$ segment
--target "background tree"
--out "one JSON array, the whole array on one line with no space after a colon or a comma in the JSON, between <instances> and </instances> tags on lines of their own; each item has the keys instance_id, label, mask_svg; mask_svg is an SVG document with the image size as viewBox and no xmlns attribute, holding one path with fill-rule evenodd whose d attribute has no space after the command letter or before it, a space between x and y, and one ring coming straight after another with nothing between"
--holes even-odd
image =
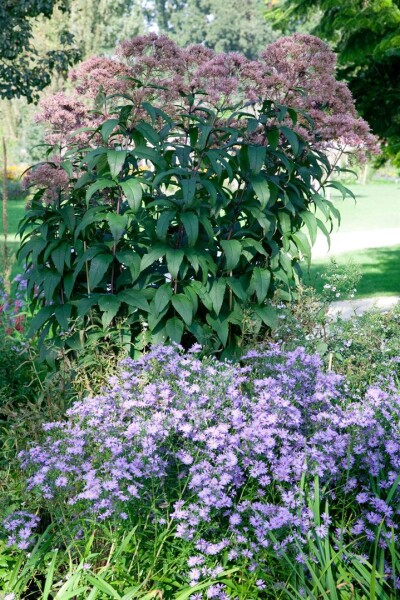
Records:
<instances>
[{"instance_id":1,"label":"background tree","mask_svg":"<svg viewBox=\"0 0 400 600\"><path fill-rule=\"evenodd\" d=\"M37 18L41 16L46 19L50 19L56 6L62 12L68 11L69 7L67 0L5 0L0 5L0 98L26 97L29 102L36 100L39 92L50 83L52 73L56 70L60 72L66 72L71 64L78 58L77 48L73 44L73 38L67 30L60 31L58 48L42 52L39 46L33 43L33 29Z\"/></svg>"},{"instance_id":2,"label":"background tree","mask_svg":"<svg viewBox=\"0 0 400 600\"><path fill-rule=\"evenodd\" d=\"M338 0L333 3L329 0L281 0L277 5L276 1L266 16L274 21L276 27L284 31L292 31L299 26L304 26L306 19L315 17L316 11L321 11L318 23L310 28L314 34L332 43L339 56L339 76L347 81L356 101L357 107L362 116L369 122L374 132L384 140L384 157L391 157L396 166L400 165L400 0Z\"/></svg>"},{"instance_id":3,"label":"background tree","mask_svg":"<svg viewBox=\"0 0 400 600\"><path fill-rule=\"evenodd\" d=\"M187 45L191 43L203 43L208 47L218 52L240 52L250 58L255 57L265 46L278 37L273 33L272 28L263 18L265 6L262 0L249 0L245 2L238 0L231 0L228 11L224 0L188 0L184 7L180 11L176 11L171 15L172 37L181 45Z\"/></svg>"}]
</instances>

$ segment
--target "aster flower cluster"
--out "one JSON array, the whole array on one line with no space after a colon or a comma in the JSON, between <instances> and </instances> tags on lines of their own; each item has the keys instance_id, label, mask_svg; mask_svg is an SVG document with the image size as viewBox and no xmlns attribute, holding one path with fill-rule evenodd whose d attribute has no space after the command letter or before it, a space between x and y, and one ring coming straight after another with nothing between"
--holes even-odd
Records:
<instances>
[{"instance_id":1,"label":"aster flower cluster","mask_svg":"<svg viewBox=\"0 0 400 600\"><path fill-rule=\"evenodd\" d=\"M17 511L8 516L3 522L3 526L8 535L8 546L16 545L19 549L24 550L28 549L34 540L34 532L39 522L39 518L37 515L29 513L25 511Z\"/></svg>"},{"instance_id":2,"label":"aster flower cluster","mask_svg":"<svg viewBox=\"0 0 400 600\"><path fill-rule=\"evenodd\" d=\"M46 423L43 443L33 445L21 454L22 467L26 471L28 489L42 497L48 506L62 505L64 515L95 515L97 519L134 519L145 511L161 527L172 528L177 538L190 547L192 554L188 561L188 578L193 586L206 577L216 577L226 562L243 565L256 574L263 567L267 553L292 553L303 561L309 551L308 540L330 536L331 520L326 513L318 523L310 507L316 478L325 492L321 501L339 507L352 502L356 519L351 527L344 525L341 534L354 541L378 539L383 548L389 536L398 536L400 495L397 486L400 467L400 398L394 391L371 388L362 399L345 398L342 377L323 371L320 357L307 354L302 347L286 354L276 345L267 350L249 352L240 366L198 357L197 348L185 354L178 346L157 347L138 360L126 359L101 395L77 402L69 409L65 421ZM20 541L13 528L8 543ZM217 585L215 598L228 597Z\"/></svg>"}]
</instances>

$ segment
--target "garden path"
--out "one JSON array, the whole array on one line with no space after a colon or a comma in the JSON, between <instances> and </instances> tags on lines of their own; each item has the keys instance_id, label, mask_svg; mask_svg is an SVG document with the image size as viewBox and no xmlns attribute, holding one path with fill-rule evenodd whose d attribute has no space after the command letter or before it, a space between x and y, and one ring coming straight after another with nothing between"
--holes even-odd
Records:
<instances>
[{"instance_id":1,"label":"garden path","mask_svg":"<svg viewBox=\"0 0 400 600\"><path fill-rule=\"evenodd\" d=\"M331 236L331 246L329 252L327 241L324 236L318 236L317 240L312 252L313 258L320 258L328 256L335 256L342 253L371 248L377 248L400 245L400 228L386 228L384 229L333 233ZM333 317L340 315L343 318L348 319L357 314L361 314L369 310L374 309L381 311L391 310L400 300L400 296L384 296L378 297L374 297L349 300L337 301L332 303L329 310L329 315Z\"/></svg>"}]
</instances>

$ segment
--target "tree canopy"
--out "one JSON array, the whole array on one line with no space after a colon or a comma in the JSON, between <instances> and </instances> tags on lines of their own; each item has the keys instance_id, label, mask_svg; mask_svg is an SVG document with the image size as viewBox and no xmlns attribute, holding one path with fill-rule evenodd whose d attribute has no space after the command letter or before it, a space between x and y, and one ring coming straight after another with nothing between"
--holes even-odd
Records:
<instances>
[{"instance_id":1,"label":"tree canopy","mask_svg":"<svg viewBox=\"0 0 400 600\"><path fill-rule=\"evenodd\" d=\"M79 56L77 49L73 44L73 37L67 29L59 32L59 43L57 48L42 51L33 41L33 31L38 18L50 19L56 8L62 12L67 12L69 8L68 0L4 0L0 5L0 97L9 99L21 97L25 97L30 102L36 100L39 92L50 83L53 71L66 72L68 68Z\"/></svg>"},{"instance_id":2,"label":"tree canopy","mask_svg":"<svg viewBox=\"0 0 400 600\"><path fill-rule=\"evenodd\" d=\"M194 43L202 43L206 46L218 52L240 52L250 58L255 57L261 49L276 38L271 27L263 17L265 6L263 0L248 0L244 2L240 0L231 0L228 11L225 1L219 0L155 0L154 7L154 13L148 12L148 19L156 23L160 32L166 33L180 45L184 46Z\"/></svg>"},{"instance_id":3,"label":"tree canopy","mask_svg":"<svg viewBox=\"0 0 400 600\"><path fill-rule=\"evenodd\" d=\"M340 67L339 72L340 77L346 80L355 98L358 110L370 124L374 132L385 141L384 149L387 156L391 157L400 166L400 0L321 0L282 0L267 14L283 32L291 29L320 10L320 19L311 32L332 43L339 56Z\"/></svg>"}]
</instances>

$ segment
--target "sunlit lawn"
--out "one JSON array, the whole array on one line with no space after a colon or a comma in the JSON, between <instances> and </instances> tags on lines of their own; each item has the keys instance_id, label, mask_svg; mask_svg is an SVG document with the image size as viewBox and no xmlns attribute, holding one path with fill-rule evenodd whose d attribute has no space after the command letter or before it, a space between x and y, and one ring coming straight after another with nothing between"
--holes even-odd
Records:
<instances>
[{"instance_id":1,"label":"sunlit lawn","mask_svg":"<svg viewBox=\"0 0 400 600\"><path fill-rule=\"evenodd\" d=\"M12 266L11 277L12 278L19 272L22 270L18 265L16 259L16 253L20 244L16 238L19 222L23 216L26 203L26 199L22 200L10 200L7 205L8 221L8 225L7 248L9 260ZM2 216L2 202L0 202L0 277L4 271L4 238Z\"/></svg>"},{"instance_id":2,"label":"sunlit lawn","mask_svg":"<svg viewBox=\"0 0 400 600\"><path fill-rule=\"evenodd\" d=\"M387 247L366 249L337 255L335 259L338 265L345 265L351 262L361 266L362 278L357 287L357 292L356 297L363 297L393 295L400 295L400 245ZM329 260L314 260L309 272L305 276L305 282L314 285L320 292L324 283L321 277L329 264Z\"/></svg>"},{"instance_id":3,"label":"sunlit lawn","mask_svg":"<svg viewBox=\"0 0 400 600\"><path fill-rule=\"evenodd\" d=\"M336 190L332 195L332 199L339 210L341 214L341 222L339 231L344 233L355 231L362 231L393 228L400 228L400 185L393 183L381 184L383 183L372 183L365 185L349 184L348 186L353 192L356 197L356 201L348 196L344 201L338 196Z\"/></svg>"}]
</instances>

